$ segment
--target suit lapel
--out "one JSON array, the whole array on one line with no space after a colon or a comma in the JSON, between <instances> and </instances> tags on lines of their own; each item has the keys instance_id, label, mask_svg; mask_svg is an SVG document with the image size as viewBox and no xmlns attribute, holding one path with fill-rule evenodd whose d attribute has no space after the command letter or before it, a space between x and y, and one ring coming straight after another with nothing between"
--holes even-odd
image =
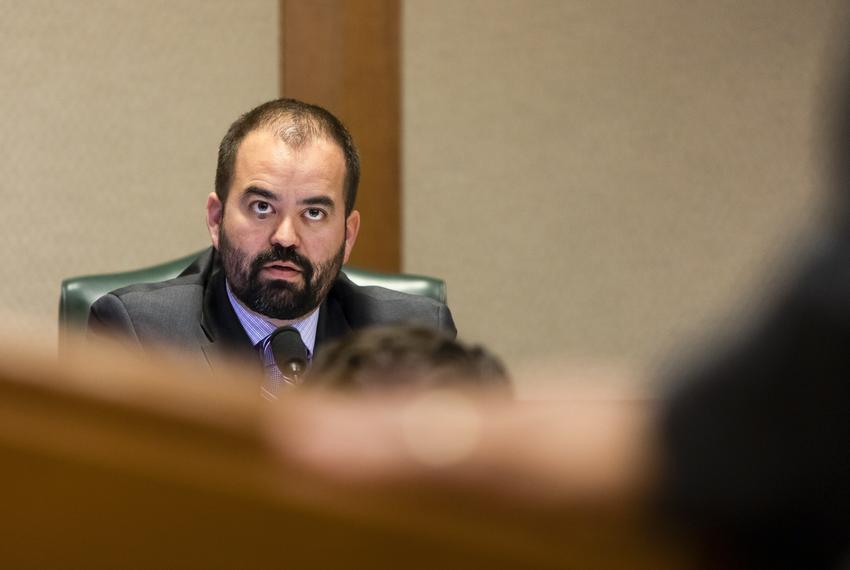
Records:
<instances>
[{"instance_id":1,"label":"suit lapel","mask_svg":"<svg viewBox=\"0 0 850 570\"><path fill-rule=\"evenodd\" d=\"M338 280L321 306L317 325L316 340L314 350L314 356L323 344L348 334L352 329L344 311L342 302L337 294L337 290Z\"/></svg>"},{"instance_id":2,"label":"suit lapel","mask_svg":"<svg viewBox=\"0 0 850 570\"><path fill-rule=\"evenodd\" d=\"M233 309L227 296L223 272L218 268L210 268L209 276L206 281L199 334L199 345L212 369L223 360L233 360L236 356L254 362L259 367L260 361L249 338L244 330Z\"/></svg>"}]
</instances>

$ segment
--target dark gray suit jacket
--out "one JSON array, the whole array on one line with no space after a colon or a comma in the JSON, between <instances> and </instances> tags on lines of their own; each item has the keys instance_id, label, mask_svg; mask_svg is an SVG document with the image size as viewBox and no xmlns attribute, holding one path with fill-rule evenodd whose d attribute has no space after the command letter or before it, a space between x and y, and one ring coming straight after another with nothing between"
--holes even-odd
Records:
<instances>
[{"instance_id":1,"label":"dark gray suit jacket","mask_svg":"<svg viewBox=\"0 0 850 570\"><path fill-rule=\"evenodd\" d=\"M88 321L89 331L97 333L120 334L145 346L160 345L181 348L192 354L202 356L212 367L223 356L242 356L260 362L226 295L225 281L216 252L211 247L177 278L158 283L132 285L112 292L102 297L93 304ZM376 325L400 322L410 322L457 333L448 306L429 298L397 292L379 287L362 287L356 285L341 273L320 308L315 350L319 351L324 343L344 335L352 330Z\"/></svg>"}]
</instances>

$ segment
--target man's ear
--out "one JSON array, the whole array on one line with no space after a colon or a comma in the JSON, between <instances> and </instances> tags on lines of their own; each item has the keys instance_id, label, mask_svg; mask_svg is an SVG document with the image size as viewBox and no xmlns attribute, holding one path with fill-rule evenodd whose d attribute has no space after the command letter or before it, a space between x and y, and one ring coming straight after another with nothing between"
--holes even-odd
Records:
<instances>
[{"instance_id":1,"label":"man's ear","mask_svg":"<svg viewBox=\"0 0 850 570\"><path fill-rule=\"evenodd\" d=\"M223 205L214 191L208 197L206 205L206 221L213 246L217 249L219 248L219 235L221 226L223 219Z\"/></svg>"},{"instance_id":2,"label":"man's ear","mask_svg":"<svg viewBox=\"0 0 850 570\"><path fill-rule=\"evenodd\" d=\"M360 225L360 216L359 211L355 210L349 214L346 220L345 246L344 263L348 262L352 250L356 241Z\"/></svg>"}]
</instances>

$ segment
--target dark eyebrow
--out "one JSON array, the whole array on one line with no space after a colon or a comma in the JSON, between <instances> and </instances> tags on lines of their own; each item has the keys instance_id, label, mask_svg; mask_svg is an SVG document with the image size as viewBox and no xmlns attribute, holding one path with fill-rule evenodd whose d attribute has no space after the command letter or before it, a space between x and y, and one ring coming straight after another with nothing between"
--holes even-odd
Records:
<instances>
[{"instance_id":1,"label":"dark eyebrow","mask_svg":"<svg viewBox=\"0 0 850 570\"><path fill-rule=\"evenodd\" d=\"M315 197L310 197L300 200L300 204L310 206L325 206L329 208L335 207L335 203L330 197L326 196L313 196Z\"/></svg>"},{"instance_id":2,"label":"dark eyebrow","mask_svg":"<svg viewBox=\"0 0 850 570\"><path fill-rule=\"evenodd\" d=\"M251 186L244 191L243 195L252 195L261 197L269 200L273 200L278 197L271 191L262 188Z\"/></svg>"}]
</instances>

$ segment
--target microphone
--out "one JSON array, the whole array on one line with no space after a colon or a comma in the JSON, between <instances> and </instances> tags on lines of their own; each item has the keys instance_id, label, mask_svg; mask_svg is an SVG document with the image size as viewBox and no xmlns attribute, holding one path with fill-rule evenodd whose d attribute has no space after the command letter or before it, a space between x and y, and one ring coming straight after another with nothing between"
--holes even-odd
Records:
<instances>
[{"instance_id":1,"label":"microphone","mask_svg":"<svg viewBox=\"0 0 850 570\"><path fill-rule=\"evenodd\" d=\"M270 337L270 345L275 362L282 374L284 379L294 384L300 383L301 377L306 369L308 357L307 349L301 338L300 334L294 327L287 326L276 329Z\"/></svg>"}]
</instances>

